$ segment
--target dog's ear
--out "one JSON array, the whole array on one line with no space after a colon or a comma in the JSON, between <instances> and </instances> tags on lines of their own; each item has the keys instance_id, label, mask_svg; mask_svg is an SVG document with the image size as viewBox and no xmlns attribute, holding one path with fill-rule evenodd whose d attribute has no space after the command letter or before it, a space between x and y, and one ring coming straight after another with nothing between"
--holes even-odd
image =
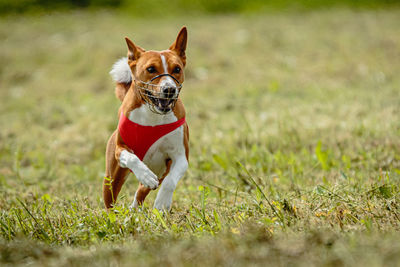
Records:
<instances>
[{"instance_id":1,"label":"dog's ear","mask_svg":"<svg viewBox=\"0 0 400 267\"><path fill-rule=\"evenodd\" d=\"M186 58L186 54L185 54L187 43L187 29L184 25L180 31L175 41L170 47L169 49L175 51L184 61Z\"/></svg>"},{"instance_id":2,"label":"dog's ear","mask_svg":"<svg viewBox=\"0 0 400 267\"><path fill-rule=\"evenodd\" d=\"M128 47L128 59L134 61L138 59L141 55L141 54L145 52L145 50L144 49L140 47L135 45L128 37L125 37L126 42Z\"/></svg>"}]
</instances>

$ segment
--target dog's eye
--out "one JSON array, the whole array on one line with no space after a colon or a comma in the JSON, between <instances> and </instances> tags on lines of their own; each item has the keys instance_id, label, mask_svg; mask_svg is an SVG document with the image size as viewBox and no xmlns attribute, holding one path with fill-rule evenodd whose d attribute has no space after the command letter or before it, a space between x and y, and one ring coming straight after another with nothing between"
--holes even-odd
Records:
<instances>
[{"instance_id":1,"label":"dog's eye","mask_svg":"<svg viewBox=\"0 0 400 267\"><path fill-rule=\"evenodd\" d=\"M151 66L146 69L149 73L155 73L156 71L155 67Z\"/></svg>"},{"instance_id":2,"label":"dog's eye","mask_svg":"<svg viewBox=\"0 0 400 267\"><path fill-rule=\"evenodd\" d=\"M174 71L172 72L177 74L181 72L181 68L177 66L178 67L176 67L172 70Z\"/></svg>"}]
</instances>

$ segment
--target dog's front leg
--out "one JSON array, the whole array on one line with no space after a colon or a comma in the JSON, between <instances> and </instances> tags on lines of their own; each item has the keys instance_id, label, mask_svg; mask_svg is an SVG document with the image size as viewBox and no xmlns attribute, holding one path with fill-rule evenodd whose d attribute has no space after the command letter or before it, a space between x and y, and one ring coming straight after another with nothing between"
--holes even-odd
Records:
<instances>
[{"instance_id":1,"label":"dog's front leg","mask_svg":"<svg viewBox=\"0 0 400 267\"><path fill-rule=\"evenodd\" d=\"M158 177L139 159L135 154L131 153L124 149L125 150L122 150L119 156L119 162L121 167L125 168L129 168L135 175L139 181L140 182L146 187L153 189L157 188L159 184Z\"/></svg>"},{"instance_id":2,"label":"dog's front leg","mask_svg":"<svg viewBox=\"0 0 400 267\"><path fill-rule=\"evenodd\" d=\"M185 173L188 167L188 162L186 157L184 154L172 160L172 164L169 172L163 181L160 188L155 201L154 208L161 210L169 210L171 207L173 193L175 189L177 184L182 177Z\"/></svg>"}]
</instances>

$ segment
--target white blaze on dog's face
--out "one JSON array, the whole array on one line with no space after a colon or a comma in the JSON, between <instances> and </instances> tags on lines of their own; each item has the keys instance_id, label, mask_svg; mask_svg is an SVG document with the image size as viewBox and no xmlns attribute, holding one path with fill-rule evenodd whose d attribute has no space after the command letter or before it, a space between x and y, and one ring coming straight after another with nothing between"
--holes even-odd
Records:
<instances>
[{"instance_id":1,"label":"white blaze on dog's face","mask_svg":"<svg viewBox=\"0 0 400 267\"><path fill-rule=\"evenodd\" d=\"M147 51L135 45L129 38L125 38L128 46L128 63L131 69L134 79L156 85L148 89L154 90L157 95L161 96L161 98L157 99L157 108L163 111L170 110L171 100L177 97L179 93L179 85L177 81L182 84L184 80L184 72L183 72L186 62L186 57L185 53L187 41L187 31L185 26L180 31L175 41L168 50L160 51Z\"/></svg>"}]
</instances>

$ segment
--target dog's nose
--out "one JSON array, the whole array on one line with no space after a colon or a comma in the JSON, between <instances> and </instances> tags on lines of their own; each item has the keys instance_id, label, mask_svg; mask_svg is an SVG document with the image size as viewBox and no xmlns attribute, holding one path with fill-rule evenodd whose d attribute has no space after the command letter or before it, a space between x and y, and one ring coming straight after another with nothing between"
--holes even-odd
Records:
<instances>
[{"instance_id":1,"label":"dog's nose","mask_svg":"<svg viewBox=\"0 0 400 267\"><path fill-rule=\"evenodd\" d=\"M167 97L172 97L174 96L176 92L176 88L174 87L164 87L162 90L163 94Z\"/></svg>"}]
</instances>

